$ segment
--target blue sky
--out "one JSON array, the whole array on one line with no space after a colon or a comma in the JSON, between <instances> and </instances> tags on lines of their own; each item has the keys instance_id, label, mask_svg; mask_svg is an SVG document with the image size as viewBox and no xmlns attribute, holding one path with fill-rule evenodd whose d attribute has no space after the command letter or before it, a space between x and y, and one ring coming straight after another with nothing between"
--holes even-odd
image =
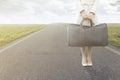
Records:
<instances>
[{"instance_id":1,"label":"blue sky","mask_svg":"<svg viewBox=\"0 0 120 80\"><path fill-rule=\"evenodd\" d=\"M77 0L1 0L0 3L0 24L25 24L27 23L31 24L35 23L37 24L54 23L76 23L77 17L76 18L77 7L76 9L77 5L76 4ZM99 0L99 4L97 10L97 14L96 12L99 22L100 23L120 23L120 0Z\"/></svg>"}]
</instances>

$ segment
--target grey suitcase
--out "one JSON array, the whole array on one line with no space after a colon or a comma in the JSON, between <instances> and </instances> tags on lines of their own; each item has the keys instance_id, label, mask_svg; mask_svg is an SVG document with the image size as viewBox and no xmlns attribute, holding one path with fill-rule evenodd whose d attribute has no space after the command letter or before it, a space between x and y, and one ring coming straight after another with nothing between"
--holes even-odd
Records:
<instances>
[{"instance_id":1,"label":"grey suitcase","mask_svg":"<svg viewBox=\"0 0 120 80\"><path fill-rule=\"evenodd\" d=\"M83 26L80 24L81 25L77 24L69 24L69 27L67 29L67 37L68 45L72 47L77 47L92 46L104 46L108 45L108 35L107 24L105 23L94 26L93 25L91 22L91 26Z\"/></svg>"}]
</instances>

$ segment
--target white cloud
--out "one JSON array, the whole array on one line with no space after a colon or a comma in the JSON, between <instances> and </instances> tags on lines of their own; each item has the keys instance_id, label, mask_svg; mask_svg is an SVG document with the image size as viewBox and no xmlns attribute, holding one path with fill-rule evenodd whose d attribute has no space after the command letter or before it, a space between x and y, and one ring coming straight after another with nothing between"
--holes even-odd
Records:
<instances>
[{"instance_id":1,"label":"white cloud","mask_svg":"<svg viewBox=\"0 0 120 80\"><path fill-rule=\"evenodd\" d=\"M72 23L76 22L76 14L77 10L76 1L78 0L3 0L1 1L0 2L0 23L46 23L63 22ZM100 22L120 22L119 18L118 20L119 13L118 8L119 8L119 4L116 8L116 6L112 6L109 4L113 2L113 0L99 0L100 2L97 12L98 16Z\"/></svg>"}]
</instances>

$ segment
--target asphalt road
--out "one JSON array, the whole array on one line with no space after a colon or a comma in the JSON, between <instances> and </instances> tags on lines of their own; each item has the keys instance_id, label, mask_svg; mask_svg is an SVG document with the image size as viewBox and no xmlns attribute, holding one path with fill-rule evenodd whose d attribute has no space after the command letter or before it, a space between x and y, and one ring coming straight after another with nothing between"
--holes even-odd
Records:
<instances>
[{"instance_id":1,"label":"asphalt road","mask_svg":"<svg viewBox=\"0 0 120 80\"><path fill-rule=\"evenodd\" d=\"M68 47L67 43L66 34L66 28L64 27L59 27L63 25L57 24L51 24L50 26L45 28L31 36L27 38L22 40L21 42L17 43L17 41L14 42L4 47L2 51L0 53L0 80L120 80L120 55L118 55L110 51L103 47L97 47L93 48L92 61L93 59L93 67L83 67L81 63L81 57L80 48L76 47L72 48L73 47Z\"/></svg>"}]
</instances>

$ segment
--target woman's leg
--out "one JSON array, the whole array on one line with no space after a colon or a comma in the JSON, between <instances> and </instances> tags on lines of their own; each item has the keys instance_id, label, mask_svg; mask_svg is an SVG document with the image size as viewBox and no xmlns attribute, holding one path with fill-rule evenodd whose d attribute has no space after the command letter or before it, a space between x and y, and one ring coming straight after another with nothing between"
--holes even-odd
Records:
<instances>
[{"instance_id":1,"label":"woman's leg","mask_svg":"<svg viewBox=\"0 0 120 80\"><path fill-rule=\"evenodd\" d=\"M88 47L88 52L87 57L88 65L91 65L92 67L92 57L91 59L92 55L92 47Z\"/></svg>"},{"instance_id":2,"label":"woman's leg","mask_svg":"<svg viewBox=\"0 0 120 80\"><path fill-rule=\"evenodd\" d=\"M83 66L87 66L87 63L85 51L85 47L83 47L81 48L82 58L82 64Z\"/></svg>"}]
</instances>

